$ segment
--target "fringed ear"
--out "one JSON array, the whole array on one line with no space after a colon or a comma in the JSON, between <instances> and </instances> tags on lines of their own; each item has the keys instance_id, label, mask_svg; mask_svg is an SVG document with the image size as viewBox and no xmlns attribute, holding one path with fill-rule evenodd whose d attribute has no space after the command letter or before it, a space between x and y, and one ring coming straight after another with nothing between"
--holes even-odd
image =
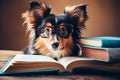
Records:
<instances>
[{"instance_id":1,"label":"fringed ear","mask_svg":"<svg viewBox=\"0 0 120 80\"><path fill-rule=\"evenodd\" d=\"M64 11L65 14L69 15L71 24L73 24L75 26L81 27L81 28L85 26L84 24L85 22L88 18L86 10L86 5L84 4L79 4L81 5L71 6L67 6Z\"/></svg>"},{"instance_id":2,"label":"fringed ear","mask_svg":"<svg viewBox=\"0 0 120 80\"><path fill-rule=\"evenodd\" d=\"M37 25L35 24L41 24L41 20L46 17L49 16L50 12L51 9L49 5L48 5L43 2L37 3L39 2L34 1L29 3L31 4L30 5L29 10L22 14L22 16L25 20L24 24L25 23L27 23L28 27L31 25L34 27Z\"/></svg>"},{"instance_id":3,"label":"fringed ear","mask_svg":"<svg viewBox=\"0 0 120 80\"><path fill-rule=\"evenodd\" d=\"M33 2L31 2L30 5L30 11L34 14L32 15L36 18L35 19L39 18L42 19L49 15L50 14L50 10L51 10L50 6L49 6L45 3L41 2L39 3L35 1Z\"/></svg>"}]
</instances>

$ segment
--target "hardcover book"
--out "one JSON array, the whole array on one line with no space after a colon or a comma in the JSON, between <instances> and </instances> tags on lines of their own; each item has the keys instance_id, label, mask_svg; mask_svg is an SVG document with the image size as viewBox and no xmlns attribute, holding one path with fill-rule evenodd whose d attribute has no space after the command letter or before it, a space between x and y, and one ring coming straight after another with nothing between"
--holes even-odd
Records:
<instances>
[{"instance_id":1,"label":"hardcover book","mask_svg":"<svg viewBox=\"0 0 120 80\"><path fill-rule=\"evenodd\" d=\"M41 55L17 55L11 59L4 65L0 71L0 74L12 74L17 73L32 72L43 72L48 71L48 72L53 70L53 71L57 70L60 73L69 72L71 73L75 68L79 69L84 68L88 69L87 68L104 70L113 71L120 71L120 63L107 63L107 61L101 62L103 61L98 61L92 58L76 57L65 57L58 60L57 61L50 57L45 56Z\"/></svg>"},{"instance_id":2,"label":"hardcover book","mask_svg":"<svg viewBox=\"0 0 120 80\"><path fill-rule=\"evenodd\" d=\"M108 36L104 36L100 37L85 37L80 40L80 44L82 45L86 45L96 47L110 48L116 47L114 48L119 48L120 46L120 37Z\"/></svg>"},{"instance_id":3,"label":"hardcover book","mask_svg":"<svg viewBox=\"0 0 120 80\"><path fill-rule=\"evenodd\" d=\"M85 57L89 57L94 58L100 60L112 62L120 62L120 48L98 48L87 46L81 46L82 48L81 47L82 51L82 55L80 56Z\"/></svg>"}]
</instances>

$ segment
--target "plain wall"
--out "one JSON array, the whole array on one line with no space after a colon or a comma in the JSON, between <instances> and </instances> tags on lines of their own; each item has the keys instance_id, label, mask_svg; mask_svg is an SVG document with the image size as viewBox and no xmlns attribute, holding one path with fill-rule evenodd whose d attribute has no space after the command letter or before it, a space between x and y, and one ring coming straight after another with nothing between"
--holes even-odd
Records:
<instances>
[{"instance_id":1,"label":"plain wall","mask_svg":"<svg viewBox=\"0 0 120 80\"><path fill-rule=\"evenodd\" d=\"M118 0L42 0L44 1L52 6L52 11L50 12L54 13L59 14L63 13L64 9L64 7L70 5L74 5L84 3L88 5L87 7L87 11L89 18L87 22L86 23L86 30L85 28L82 32L82 36L92 37L93 36L120 36L120 1ZM21 18L21 14L26 11L29 7L29 0L0 0L0 49L8 49L17 50L21 50L27 46L28 42L28 35L26 32L26 26L23 26L23 19ZM39 1L41 0L36 0Z\"/></svg>"}]
</instances>

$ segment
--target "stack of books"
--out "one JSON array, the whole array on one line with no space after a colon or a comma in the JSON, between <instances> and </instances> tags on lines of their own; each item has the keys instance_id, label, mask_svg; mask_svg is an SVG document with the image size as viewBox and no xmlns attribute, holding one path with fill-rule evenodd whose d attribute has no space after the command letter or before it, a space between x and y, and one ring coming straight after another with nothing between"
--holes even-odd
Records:
<instances>
[{"instance_id":1,"label":"stack of books","mask_svg":"<svg viewBox=\"0 0 120 80\"><path fill-rule=\"evenodd\" d=\"M85 37L80 40L80 44L82 48L82 56L87 57L89 57L99 60L111 62L120 62L120 37L108 36L103 36L101 37Z\"/></svg>"}]
</instances>

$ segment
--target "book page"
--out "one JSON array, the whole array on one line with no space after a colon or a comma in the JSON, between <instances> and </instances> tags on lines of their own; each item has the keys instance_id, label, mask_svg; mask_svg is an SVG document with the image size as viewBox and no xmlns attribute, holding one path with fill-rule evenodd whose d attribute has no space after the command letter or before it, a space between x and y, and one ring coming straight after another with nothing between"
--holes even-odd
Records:
<instances>
[{"instance_id":1,"label":"book page","mask_svg":"<svg viewBox=\"0 0 120 80\"><path fill-rule=\"evenodd\" d=\"M63 65L65 69L66 69L69 64L73 62L81 60L81 61L86 60L86 61L90 61L95 60L91 58L87 58L77 57L63 57L65 58L60 58L62 59L58 60L59 63Z\"/></svg>"},{"instance_id":2,"label":"book page","mask_svg":"<svg viewBox=\"0 0 120 80\"><path fill-rule=\"evenodd\" d=\"M36 70L51 69L59 69L60 72L63 72L65 70L63 66L55 60L52 58L47 56L41 55L16 55L12 60L12 62L10 62L10 65L7 65L7 69L6 67L3 72L16 72L30 70Z\"/></svg>"},{"instance_id":3,"label":"book page","mask_svg":"<svg viewBox=\"0 0 120 80\"><path fill-rule=\"evenodd\" d=\"M88 45L97 46L101 46L103 44L99 41L101 40L93 40L81 39L80 42L81 44Z\"/></svg>"},{"instance_id":4,"label":"book page","mask_svg":"<svg viewBox=\"0 0 120 80\"><path fill-rule=\"evenodd\" d=\"M71 72L74 68L79 67L79 68L82 67L87 68L91 68L105 70L117 70L115 71L120 70L120 63L115 63L117 64L111 63L108 64L107 62L103 62L97 61L92 58L88 58L78 57L65 57L61 59L60 58L59 63L60 63L65 67L66 71L67 71Z\"/></svg>"},{"instance_id":5,"label":"book page","mask_svg":"<svg viewBox=\"0 0 120 80\"><path fill-rule=\"evenodd\" d=\"M24 62L57 62L57 61L50 57L42 55L16 55L14 58L15 61Z\"/></svg>"}]
</instances>

